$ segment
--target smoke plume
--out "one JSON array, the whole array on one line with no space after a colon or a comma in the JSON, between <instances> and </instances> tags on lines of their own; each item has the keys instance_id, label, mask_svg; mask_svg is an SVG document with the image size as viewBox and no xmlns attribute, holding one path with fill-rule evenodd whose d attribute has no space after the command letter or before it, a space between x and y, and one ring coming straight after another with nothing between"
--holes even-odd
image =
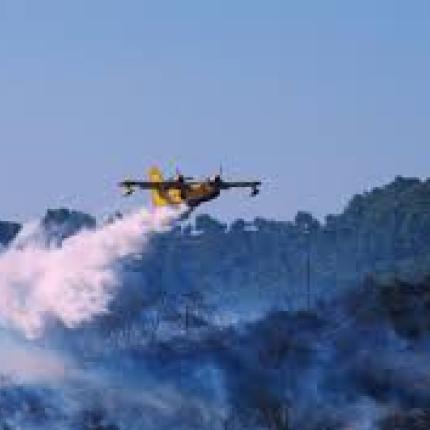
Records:
<instances>
[{"instance_id":1,"label":"smoke plume","mask_svg":"<svg viewBox=\"0 0 430 430\"><path fill-rule=\"evenodd\" d=\"M172 209L159 209L155 211L140 210L95 230L85 230L63 241L60 246L51 247L40 241L40 235L35 234L34 224L30 229L23 229L25 237L19 236L13 245L0 255L0 326L21 331L27 338L35 338L42 334L49 320L59 320L67 327L72 328L108 311L108 306L120 282L114 263L120 259L142 250L151 233L165 230L180 213Z\"/></svg>"}]
</instances>

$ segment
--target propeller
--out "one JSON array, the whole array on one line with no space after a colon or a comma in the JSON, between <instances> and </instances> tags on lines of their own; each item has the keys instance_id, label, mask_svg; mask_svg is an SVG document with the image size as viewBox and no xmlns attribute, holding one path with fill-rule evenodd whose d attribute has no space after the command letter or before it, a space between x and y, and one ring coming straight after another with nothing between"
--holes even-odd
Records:
<instances>
[{"instance_id":1,"label":"propeller","mask_svg":"<svg viewBox=\"0 0 430 430\"><path fill-rule=\"evenodd\" d=\"M178 167L176 167L176 178L174 179L177 179L181 181L186 181L193 180L194 178L190 176L184 176L181 171L180 171Z\"/></svg>"},{"instance_id":2,"label":"propeller","mask_svg":"<svg viewBox=\"0 0 430 430\"><path fill-rule=\"evenodd\" d=\"M216 183L220 183L222 182L222 178L223 170L222 165L220 165L218 173L213 176L213 181Z\"/></svg>"}]
</instances>

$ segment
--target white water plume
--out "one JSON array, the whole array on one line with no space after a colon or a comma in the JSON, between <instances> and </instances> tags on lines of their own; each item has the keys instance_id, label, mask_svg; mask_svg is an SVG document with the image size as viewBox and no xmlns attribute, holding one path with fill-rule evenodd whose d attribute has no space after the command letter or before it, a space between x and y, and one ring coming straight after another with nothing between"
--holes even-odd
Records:
<instances>
[{"instance_id":1,"label":"white water plume","mask_svg":"<svg viewBox=\"0 0 430 430\"><path fill-rule=\"evenodd\" d=\"M39 241L18 237L13 245L0 255L0 323L3 327L17 329L24 333L26 337L33 338L41 335L49 319L59 320L66 326L72 328L108 311L108 306L120 283L114 264L117 260L137 252L141 252L151 233L165 230L181 212L177 210L163 208L154 211L140 210L99 228L94 230L85 230L67 239L58 247L48 248Z\"/></svg>"}]
</instances>

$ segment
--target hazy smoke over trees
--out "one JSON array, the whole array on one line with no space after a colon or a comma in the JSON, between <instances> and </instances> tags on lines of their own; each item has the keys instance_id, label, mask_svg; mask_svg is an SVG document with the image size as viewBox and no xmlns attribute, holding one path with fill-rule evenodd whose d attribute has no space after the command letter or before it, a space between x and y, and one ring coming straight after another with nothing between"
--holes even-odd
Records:
<instances>
[{"instance_id":1,"label":"hazy smoke over trees","mask_svg":"<svg viewBox=\"0 0 430 430\"><path fill-rule=\"evenodd\" d=\"M7 224L0 259L0 428L104 430L136 429L287 430L354 429L358 430L425 429L430 427L429 347L430 343L430 282L422 275L429 270L430 195L429 182L400 178L387 186L353 198L344 212L321 222L302 211L292 223L259 219L249 222L238 220L228 226L208 216L200 215L194 225L174 224L176 213L136 213L97 228L91 217L66 210L48 212L43 221L22 227ZM312 299L307 310L306 279L310 280Z\"/></svg>"}]
</instances>

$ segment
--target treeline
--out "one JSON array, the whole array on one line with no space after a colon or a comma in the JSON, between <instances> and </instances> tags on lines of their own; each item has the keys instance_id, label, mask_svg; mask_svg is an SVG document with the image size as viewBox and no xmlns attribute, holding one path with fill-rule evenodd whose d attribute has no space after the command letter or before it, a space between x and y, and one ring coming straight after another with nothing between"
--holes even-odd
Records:
<instances>
[{"instance_id":1,"label":"treeline","mask_svg":"<svg viewBox=\"0 0 430 430\"><path fill-rule=\"evenodd\" d=\"M341 289L360 284L371 278L385 282L395 278L410 281L420 280L430 269L430 181L397 177L391 184L354 196L341 214L327 216L323 223L306 212L299 212L293 221L279 221L257 218L251 223L238 219L229 226L207 215L197 215L194 224L178 226L170 233L154 240L151 250L142 261L135 264L134 269L145 274L149 284L157 284L158 291L202 291L214 300L226 305L231 302L238 310L244 303L244 311L249 312L249 302L253 301L256 306L275 306L294 310L330 298Z\"/></svg>"}]
</instances>

